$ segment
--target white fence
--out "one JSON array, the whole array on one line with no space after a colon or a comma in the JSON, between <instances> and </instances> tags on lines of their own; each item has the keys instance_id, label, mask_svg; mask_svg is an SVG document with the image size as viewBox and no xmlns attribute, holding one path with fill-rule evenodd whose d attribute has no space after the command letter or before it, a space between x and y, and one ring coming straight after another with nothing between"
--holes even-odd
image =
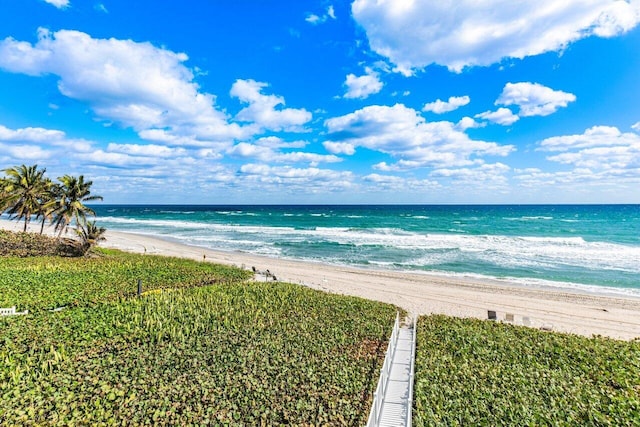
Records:
<instances>
[{"instance_id":1,"label":"white fence","mask_svg":"<svg viewBox=\"0 0 640 427\"><path fill-rule=\"evenodd\" d=\"M16 312L16 308L14 305L13 307L7 308L0 308L0 316L22 315L24 315L28 314L28 309L23 312Z\"/></svg>"},{"instance_id":2,"label":"white fence","mask_svg":"<svg viewBox=\"0 0 640 427\"><path fill-rule=\"evenodd\" d=\"M367 427L377 426L379 424L383 402L388 383L392 361L396 351L399 332L399 313L397 313L389 343L385 354L385 358L381 373L373 399L372 407L367 424Z\"/></svg>"},{"instance_id":3,"label":"white fence","mask_svg":"<svg viewBox=\"0 0 640 427\"><path fill-rule=\"evenodd\" d=\"M413 321L413 328L411 345L411 365L409 377L409 394L408 392L409 406L407 412L406 427L412 427L412 408L413 390L414 384L415 362L415 350L416 346L417 326L417 320L414 316Z\"/></svg>"}]
</instances>

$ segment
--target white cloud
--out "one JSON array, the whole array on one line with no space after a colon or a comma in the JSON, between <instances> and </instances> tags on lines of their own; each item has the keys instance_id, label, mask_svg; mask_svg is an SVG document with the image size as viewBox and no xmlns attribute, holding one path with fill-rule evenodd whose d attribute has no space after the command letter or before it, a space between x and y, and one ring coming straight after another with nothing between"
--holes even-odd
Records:
<instances>
[{"instance_id":1,"label":"white cloud","mask_svg":"<svg viewBox=\"0 0 640 427\"><path fill-rule=\"evenodd\" d=\"M470 97L465 95L466 96L456 97L452 96L447 101L443 101L439 99L433 102L425 104L422 111L429 111L438 114L440 114L456 110L458 108L467 105L470 101Z\"/></svg>"},{"instance_id":2,"label":"white cloud","mask_svg":"<svg viewBox=\"0 0 640 427\"><path fill-rule=\"evenodd\" d=\"M421 167L461 166L482 163L482 156L505 156L514 150L514 146L506 145L502 146L495 143L473 140L464 133L456 129L456 125L448 121L428 122L416 111L401 104L397 104L392 107L372 105L343 116L329 119L325 123L328 130L328 141L324 147L330 150L346 152L357 147L362 147L388 154L394 158L400 159L394 165L378 164L379 170L398 170Z\"/></svg>"},{"instance_id":3,"label":"white cloud","mask_svg":"<svg viewBox=\"0 0 640 427\"><path fill-rule=\"evenodd\" d=\"M69 138L64 131L54 130L36 127L30 127L18 129L11 129L0 124L0 160L7 163L25 161L34 161L47 160L50 164L52 159L58 162L62 158L68 158L78 154L90 152L93 148L93 144L89 140Z\"/></svg>"},{"instance_id":4,"label":"white cloud","mask_svg":"<svg viewBox=\"0 0 640 427\"><path fill-rule=\"evenodd\" d=\"M454 168L445 168L432 171L430 176L445 182L450 181L450 189L458 189L462 188L469 189L473 189L473 192L487 192L495 194L497 192L508 192L510 187L508 174L512 169L508 166L500 162L491 164L483 164L476 167Z\"/></svg>"},{"instance_id":5,"label":"white cloud","mask_svg":"<svg viewBox=\"0 0 640 427\"><path fill-rule=\"evenodd\" d=\"M510 109L502 107L495 111L487 111L476 115L473 117L491 121L489 122L495 123L506 126L510 125L514 123L519 120L519 116L514 114Z\"/></svg>"},{"instance_id":6,"label":"white cloud","mask_svg":"<svg viewBox=\"0 0 640 427\"><path fill-rule=\"evenodd\" d=\"M5 142L29 142L46 143L52 141L57 141L65 138L65 133L58 130L52 130L41 128L37 128L31 127L13 130L1 125L0 126L0 141Z\"/></svg>"},{"instance_id":7,"label":"white cloud","mask_svg":"<svg viewBox=\"0 0 640 427\"><path fill-rule=\"evenodd\" d=\"M314 14L308 14L306 18L305 17L305 21L314 25L316 25L318 24L326 21L326 17L325 19L323 19L319 16Z\"/></svg>"},{"instance_id":8,"label":"white cloud","mask_svg":"<svg viewBox=\"0 0 640 427\"><path fill-rule=\"evenodd\" d=\"M63 9L68 7L71 5L70 4L69 0L44 0L45 2L54 6L59 9Z\"/></svg>"},{"instance_id":9,"label":"white cloud","mask_svg":"<svg viewBox=\"0 0 640 427\"><path fill-rule=\"evenodd\" d=\"M523 82L519 83L507 83L495 105L517 105L519 108L519 116L523 117L534 116L546 116L555 112L558 108L567 106L569 102L573 102L577 99L575 95L546 87L537 83Z\"/></svg>"},{"instance_id":10,"label":"white cloud","mask_svg":"<svg viewBox=\"0 0 640 427\"><path fill-rule=\"evenodd\" d=\"M53 157L56 154L51 150L47 150L37 145L17 144L6 144L0 141L0 159L7 163L19 161L39 161L48 159Z\"/></svg>"},{"instance_id":11,"label":"white cloud","mask_svg":"<svg viewBox=\"0 0 640 427\"><path fill-rule=\"evenodd\" d=\"M315 153L301 152L283 152L275 150L273 146L245 143L247 142L240 142L226 152L231 155L242 158L248 158L267 163L308 163L315 167L320 163L335 163L343 160L335 155L324 155Z\"/></svg>"},{"instance_id":12,"label":"white cloud","mask_svg":"<svg viewBox=\"0 0 640 427\"><path fill-rule=\"evenodd\" d=\"M214 95L200 92L192 72L182 64L188 59L186 55L155 47L149 43L140 43L129 40L107 39L95 39L83 32L63 30L53 33L40 28L38 42L34 45L9 38L0 41L0 68L8 71L33 75L53 74L59 77L58 88L65 96L88 103L100 118L133 127L137 132L158 131L177 139L187 137L194 139L217 141L248 136L250 130L229 122L225 114L214 108Z\"/></svg>"},{"instance_id":13,"label":"white cloud","mask_svg":"<svg viewBox=\"0 0 640 427\"><path fill-rule=\"evenodd\" d=\"M640 21L640 5L639 1L605 0L541 0L533 2L515 2L508 0L497 0L489 2L480 2L473 0L458 0L453 8L451 3L426 0L400 0L396 1L364 0L355 0L352 5L352 16L366 31L371 49L394 63L398 71L408 75L431 64L440 64L452 71L459 72L466 66L484 66L499 62L504 58L522 58L547 52L561 50L571 43L590 36L611 37L625 33L635 27Z\"/></svg>"},{"instance_id":14,"label":"white cloud","mask_svg":"<svg viewBox=\"0 0 640 427\"><path fill-rule=\"evenodd\" d=\"M233 85L230 92L231 96L238 98L241 102L250 104L236 115L236 120L254 123L261 128L277 131L303 131L302 125L310 121L312 117L311 113L304 109L284 108L277 108L285 105L285 101L283 97L272 95L266 95L262 94L262 89L268 87L268 84L251 80L246 80L238 79Z\"/></svg>"},{"instance_id":15,"label":"white cloud","mask_svg":"<svg viewBox=\"0 0 640 427\"><path fill-rule=\"evenodd\" d=\"M640 122L639 122L635 123L635 124L631 126L631 128L639 132L640 132Z\"/></svg>"},{"instance_id":16,"label":"white cloud","mask_svg":"<svg viewBox=\"0 0 640 427\"><path fill-rule=\"evenodd\" d=\"M121 153L136 156L147 156L167 158L174 157L186 154L186 150L182 148L171 148L166 146L150 144L145 145L133 144L122 144L110 143L107 147L107 152L117 153Z\"/></svg>"},{"instance_id":17,"label":"white cloud","mask_svg":"<svg viewBox=\"0 0 640 427\"><path fill-rule=\"evenodd\" d=\"M327 9L327 15L331 18L335 20L336 19L337 19L333 5L330 5Z\"/></svg>"},{"instance_id":18,"label":"white cloud","mask_svg":"<svg viewBox=\"0 0 640 427\"><path fill-rule=\"evenodd\" d=\"M263 137L256 140L254 144L258 145L273 148L303 148L309 144L305 141L301 141L303 140L289 142L285 141L278 137L274 136L269 136L267 137Z\"/></svg>"},{"instance_id":19,"label":"white cloud","mask_svg":"<svg viewBox=\"0 0 640 427\"><path fill-rule=\"evenodd\" d=\"M586 130L583 134L563 136L548 138L540 142L538 150L559 153L546 158L551 161L573 166L577 169L593 171L594 175L598 173L610 176L632 176L640 178L640 135L633 133L622 133L616 127L602 126L595 126Z\"/></svg>"},{"instance_id":20,"label":"white cloud","mask_svg":"<svg viewBox=\"0 0 640 427\"><path fill-rule=\"evenodd\" d=\"M475 121L473 118L465 116L456 124L456 128L461 131L464 131L468 129L485 127L487 123L479 122Z\"/></svg>"},{"instance_id":21,"label":"white cloud","mask_svg":"<svg viewBox=\"0 0 640 427\"><path fill-rule=\"evenodd\" d=\"M375 173L362 177L363 181L374 185L376 191L392 191L405 192L409 189L414 190L429 190L438 188L439 186L437 181L425 179L418 179L411 177L404 177L392 175L382 175Z\"/></svg>"},{"instance_id":22,"label":"white cloud","mask_svg":"<svg viewBox=\"0 0 640 427\"><path fill-rule=\"evenodd\" d=\"M361 76L357 76L354 74L348 74L344 85L348 88L344 96L345 98L358 99L365 99L370 95L378 93L382 89L383 85L379 78L378 74L370 68L366 68L366 74Z\"/></svg>"},{"instance_id":23,"label":"white cloud","mask_svg":"<svg viewBox=\"0 0 640 427\"><path fill-rule=\"evenodd\" d=\"M10 129L0 124L0 142L13 143L36 144L50 148L59 147L71 149L75 152L85 152L91 149L92 143L83 139L68 138L65 132L58 130L53 130L36 127L30 127L18 129Z\"/></svg>"},{"instance_id":24,"label":"white cloud","mask_svg":"<svg viewBox=\"0 0 640 427\"><path fill-rule=\"evenodd\" d=\"M324 23L329 19L333 19L333 20L337 19L333 5L328 6L325 14L321 15L314 14L308 13L305 19L305 21L313 25L318 25Z\"/></svg>"},{"instance_id":25,"label":"white cloud","mask_svg":"<svg viewBox=\"0 0 640 427\"><path fill-rule=\"evenodd\" d=\"M109 13L109 12L104 4L100 3L96 4L95 3L94 8L95 10L103 13Z\"/></svg>"},{"instance_id":26,"label":"white cloud","mask_svg":"<svg viewBox=\"0 0 640 427\"><path fill-rule=\"evenodd\" d=\"M349 171L336 171L328 169L321 169L316 167L302 168L296 168L289 166L272 166L261 164L247 164L240 167L240 178L245 183L255 182L268 186L264 189L271 190L286 187L288 191L321 192L334 191L338 190L342 191L353 187L354 174Z\"/></svg>"},{"instance_id":27,"label":"white cloud","mask_svg":"<svg viewBox=\"0 0 640 427\"><path fill-rule=\"evenodd\" d=\"M355 148L352 144L346 143L326 141L322 144L328 152L335 154L342 154L351 155L355 154Z\"/></svg>"}]
</instances>

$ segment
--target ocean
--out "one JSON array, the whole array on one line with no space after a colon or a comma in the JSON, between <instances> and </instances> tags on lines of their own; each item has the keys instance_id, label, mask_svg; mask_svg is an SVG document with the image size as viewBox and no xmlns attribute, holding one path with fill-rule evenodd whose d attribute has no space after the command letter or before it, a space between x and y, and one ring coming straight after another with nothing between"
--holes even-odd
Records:
<instances>
[{"instance_id":1,"label":"ocean","mask_svg":"<svg viewBox=\"0 0 640 427\"><path fill-rule=\"evenodd\" d=\"M134 232L222 251L236 251L269 256L359 267L422 272L432 274L499 280L523 286L561 288L602 294L640 296L640 205L508 205L504 206L414 205L296 206L292 205L258 206L94 205L100 225L112 230Z\"/></svg>"}]
</instances>

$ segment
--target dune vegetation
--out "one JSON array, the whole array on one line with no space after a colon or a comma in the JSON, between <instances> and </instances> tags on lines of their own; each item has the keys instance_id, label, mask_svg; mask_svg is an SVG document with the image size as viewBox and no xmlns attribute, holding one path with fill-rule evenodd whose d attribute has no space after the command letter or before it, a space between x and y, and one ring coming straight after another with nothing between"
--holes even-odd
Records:
<instances>
[{"instance_id":1,"label":"dune vegetation","mask_svg":"<svg viewBox=\"0 0 640 427\"><path fill-rule=\"evenodd\" d=\"M30 258L4 257L0 266L0 306L14 306L29 310L29 315L0 317L0 425L195 425L281 425L363 425L366 421L373 392L396 311L393 306L351 297L332 295L291 284L251 282L245 270L193 261L100 250L91 258L34 257ZM137 297L137 279L143 282L146 293Z\"/></svg>"},{"instance_id":2,"label":"dune vegetation","mask_svg":"<svg viewBox=\"0 0 640 427\"><path fill-rule=\"evenodd\" d=\"M545 332L530 328L495 322L439 316L420 317L417 337L414 418L415 426L516 425L628 426L640 424L640 341L625 342L599 337L588 338L567 334Z\"/></svg>"}]
</instances>

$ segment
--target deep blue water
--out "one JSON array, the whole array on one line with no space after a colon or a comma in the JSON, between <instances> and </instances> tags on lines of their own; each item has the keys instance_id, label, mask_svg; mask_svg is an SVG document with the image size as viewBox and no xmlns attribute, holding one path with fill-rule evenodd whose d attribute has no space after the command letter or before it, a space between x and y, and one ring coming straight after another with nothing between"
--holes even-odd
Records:
<instances>
[{"instance_id":1,"label":"deep blue water","mask_svg":"<svg viewBox=\"0 0 640 427\"><path fill-rule=\"evenodd\" d=\"M527 286L547 286L576 287L586 291L614 292L640 295L640 205L424 206L401 205L349 206L160 206L97 205L98 222L109 229L142 233L218 250L235 251L345 265L429 272L443 274L505 279Z\"/></svg>"}]
</instances>

